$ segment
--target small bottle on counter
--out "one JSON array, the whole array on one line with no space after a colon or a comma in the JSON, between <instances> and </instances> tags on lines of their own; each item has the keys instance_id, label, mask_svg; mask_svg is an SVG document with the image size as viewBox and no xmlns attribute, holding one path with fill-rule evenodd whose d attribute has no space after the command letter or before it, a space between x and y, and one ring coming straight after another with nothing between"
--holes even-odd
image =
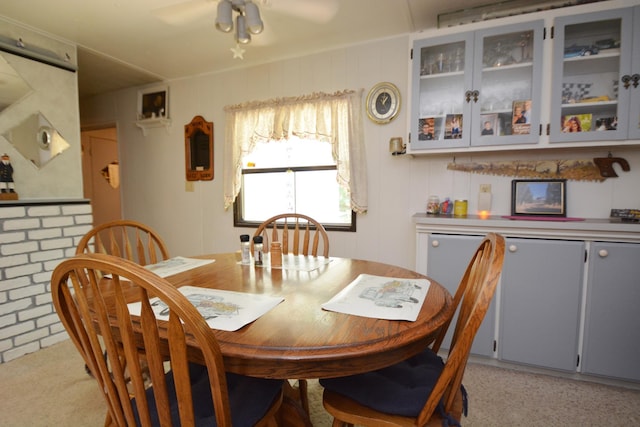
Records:
<instances>
[{"instance_id":1,"label":"small bottle on counter","mask_svg":"<svg viewBox=\"0 0 640 427\"><path fill-rule=\"evenodd\" d=\"M429 196L427 204L426 212L427 214L438 215L439 213L440 203L439 198L440 197L436 196L431 195L433 196Z\"/></svg>"},{"instance_id":2,"label":"small bottle on counter","mask_svg":"<svg viewBox=\"0 0 640 427\"><path fill-rule=\"evenodd\" d=\"M247 264L247 265L251 263L250 248L250 237L248 234L244 234L240 236L241 259L241 263L243 264Z\"/></svg>"},{"instance_id":3,"label":"small bottle on counter","mask_svg":"<svg viewBox=\"0 0 640 427\"><path fill-rule=\"evenodd\" d=\"M282 267L282 247L280 242L272 242L270 246L270 259L271 267Z\"/></svg>"},{"instance_id":4,"label":"small bottle on counter","mask_svg":"<svg viewBox=\"0 0 640 427\"><path fill-rule=\"evenodd\" d=\"M261 236L254 236L253 240L254 246L254 264L257 266L262 266L263 264L263 237Z\"/></svg>"}]
</instances>

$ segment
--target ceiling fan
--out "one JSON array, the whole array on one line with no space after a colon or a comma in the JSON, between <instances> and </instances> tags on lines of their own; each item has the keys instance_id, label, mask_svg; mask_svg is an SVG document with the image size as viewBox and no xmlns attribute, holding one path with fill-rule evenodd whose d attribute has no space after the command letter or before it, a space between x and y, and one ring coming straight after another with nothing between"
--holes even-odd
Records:
<instances>
[{"instance_id":1,"label":"ceiling fan","mask_svg":"<svg viewBox=\"0 0 640 427\"><path fill-rule=\"evenodd\" d=\"M339 5L337 0L253 0L254 3L263 10L286 14L298 18L318 23L325 23L331 20L337 12ZM219 0L189 0L159 8L152 10L152 13L159 19L171 25L180 25L187 24L195 20L204 16L210 16L215 19L216 10ZM234 0L243 3L243 0Z\"/></svg>"}]
</instances>

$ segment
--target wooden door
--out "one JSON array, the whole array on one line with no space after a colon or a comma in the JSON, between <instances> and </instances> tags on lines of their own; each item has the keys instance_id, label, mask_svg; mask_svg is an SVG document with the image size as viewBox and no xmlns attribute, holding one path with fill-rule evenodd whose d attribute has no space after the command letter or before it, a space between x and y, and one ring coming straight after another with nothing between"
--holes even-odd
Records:
<instances>
[{"instance_id":1,"label":"wooden door","mask_svg":"<svg viewBox=\"0 0 640 427\"><path fill-rule=\"evenodd\" d=\"M91 200L93 215L93 225L97 226L108 221L122 218L119 163L116 127L104 129L85 131L81 132L82 150L83 181L84 197Z\"/></svg>"}]
</instances>

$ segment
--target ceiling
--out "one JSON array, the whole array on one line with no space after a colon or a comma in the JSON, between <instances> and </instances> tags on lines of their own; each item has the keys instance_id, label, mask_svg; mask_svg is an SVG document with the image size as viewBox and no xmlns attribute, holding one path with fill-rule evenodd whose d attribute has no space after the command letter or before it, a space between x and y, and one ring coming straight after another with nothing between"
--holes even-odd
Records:
<instances>
[{"instance_id":1,"label":"ceiling","mask_svg":"<svg viewBox=\"0 0 640 427\"><path fill-rule=\"evenodd\" d=\"M76 0L3 0L0 4L0 15L13 21L48 33L78 45L78 76L80 97L88 96L133 86L247 66L362 42L437 27L437 15L485 4L492 0L256 0L265 26L263 33L253 36L250 44L244 46L243 59L235 58L230 49L236 47L233 35L215 30L217 0L102 0L98 1Z\"/></svg>"}]
</instances>

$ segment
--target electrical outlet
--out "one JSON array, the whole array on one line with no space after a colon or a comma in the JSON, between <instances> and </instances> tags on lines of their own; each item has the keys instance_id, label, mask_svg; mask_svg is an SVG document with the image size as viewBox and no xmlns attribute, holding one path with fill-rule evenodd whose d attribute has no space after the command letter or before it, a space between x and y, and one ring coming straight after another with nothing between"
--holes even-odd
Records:
<instances>
[{"instance_id":1,"label":"electrical outlet","mask_svg":"<svg viewBox=\"0 0 640 427\"><path fill-rule=\"evenodd\" d=\"M480 193L491 193L491 184L480 184Z\"/></svg>"}]
</instances>

